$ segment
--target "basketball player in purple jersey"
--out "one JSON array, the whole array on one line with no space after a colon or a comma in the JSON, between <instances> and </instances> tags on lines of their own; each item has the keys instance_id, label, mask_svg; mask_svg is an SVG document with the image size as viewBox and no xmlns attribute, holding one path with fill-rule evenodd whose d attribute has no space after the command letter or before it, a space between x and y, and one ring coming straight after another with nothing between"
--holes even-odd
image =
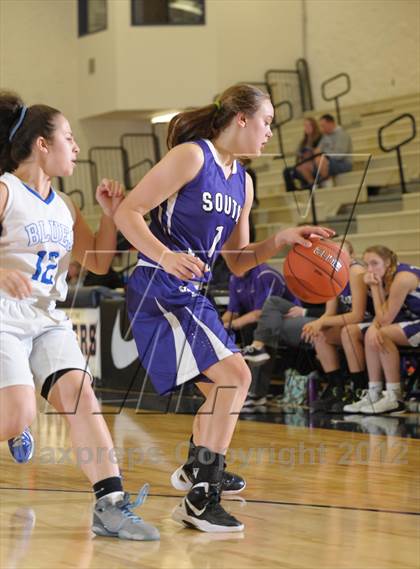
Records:
<instances>
[{"instance_id":1,"label":"basketball player in purple jersey","mask_svg":"<svg viewBox=\"0 0 420 569\"><path fill-rule=\"evenodd\" d=\"M104 180L96 190L96 197L103 211L98 232L94 235L68 196L51 188L51 178L72 175L79 150L68 122L59 110L43 105L25 106L16 93L0 92L0 326L0 440L8 440L12 454L17 462L28 462L33 450L33 440L28 428L36 416L35 383L40 389L41 394L68 422L71 444L77 455L81 449L89 449L90 460L82 461L81 467L92 486L97 499L94 509L92 529L97 535L137 540L158 540L160 532L133 513L132 509L145 494L146 488L134 505L129 503L129 493L124 493L118 465L115 460L112 439L91 386L90 372L80 349L70 321L63 311L56 309L56 301L64 299L67 293L66 274L72 256L91 271L104 274L109 270L116 246L116 228L112 217L123 196L121 185L114 181Z\"/></svg>"},{"instance_id":2,"label":"basketball player in purple jersey","mask_svg":"<svg viewBox=\"0 0 420 569\"><path fill-rule=\"evenodd\" d=\"M372 325L363 324L348 326L348 340L343 345L348 360L352 358L357 360L357 355L364 344L369 380L369 389L359 401L343 408L346 412L370 414L393 413L403 412L405 407L402 401L399 351L397 346L411 346L416 347L420 345L420 267L398 262L396 254L385 246L370 246L364 253L363 258L367 267L365 278L370 299L373 304L375 317ZM384 374L386 382L386 391L382 391L382 378Z\"/></svg>"},{"instance_id":3,"label":"basketball player in purple jersey","mask_svg":"<svg viewBox=\"0 0 420 569\"><path fill-rule=\"evenodd\" d=\"M350 256L349 273L349 280L341 293L335 298L327 302L325 313L318 319L308 323L303 327L302 337L305 341L313 343L327 382L327 386L317 400L311 403L311 411L319 411L335 413L342 413L344 405L349 404L359 398L367 383L365 375L365 362L363 350L357 368L353 368L353 361L349 362L350 380L352 389L351 393L346 392L340 365L338 346L342 345L347 330L346 326L363 322L371 322L373 318L373 305L368 307L367 296L367 286L364 282L365 268L364 263L355 257L352 244L346 240L343 246Z\"/></svg>"},{"instance_id":4,"label":"basketball player in purple jersey","mask_svg":"<svg viewBox=\"0 0 420 569\"><path fill-rule=\"evenodd\" d=\"M158 393L170 393L188 381L205 377L198 384L206 399L194 421L188 468L182 467L182 480L188 493L173 515L174 520L207 532L243 531L244 525L224 510L220 503L221 490L241 490L245 482L237 476L225 473L224 456L229 445L250 384L250 371L234 343L230 340L214 307L200 289L211 277L210 268L221 251L232 273L242 274L273 256L285 246L297 243L311 245L307 238L312 233L329 238L333 232L323 228L308 226L283 230L262 242L250 244L248 219L253 199L252 181L235 157L259 155L272 135L270 127L275 112L267 94L252 86L239 84L226 90L216 104L178 114L169 124L168 141L169 152L137 185L116 212L115 221L128 240L139 250L138 265L130 278L128 289L128 309L140 358ZM152 220L149 228L143 217L150 211Z\"/></svg>"}]
</instances>

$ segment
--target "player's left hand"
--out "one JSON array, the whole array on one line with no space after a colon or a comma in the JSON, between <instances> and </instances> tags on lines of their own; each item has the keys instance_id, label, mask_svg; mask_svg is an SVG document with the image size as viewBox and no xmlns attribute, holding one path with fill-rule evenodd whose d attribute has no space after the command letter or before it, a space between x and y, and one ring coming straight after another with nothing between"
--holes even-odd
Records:
<instances>
[{"instance_id":1,"label":"player's left hand","mask_svg":"<svg viewBox=\"0 0 420 569\"><path fill-rule=\"evenodd\" d=\"M103 179L96 189L96 198L103 211L107 216L112 217L120 204L124 198L124 188L118 181L109 179Z\"/></svg>"},{"instance_id":2,"label":"player's left hand","mask_svg":"<svg viewBox=\"0 0 420 569\"><path fill-rule=\"evenodd\" d=\"M285 245L299 244L308 247L312 247L312 242L309 238L323 238L328 239L335 235L335 231L325 227L308 225L282 230L275 234L275 239L276 247L279 249Z\"/></svg>"},{"instance_id":3,"label":"player's left hand","mask_svg":"<svg viewBox=\"0 0 420 569\"><path fill-rule=\"evenodd\" d=\"M371 348L387 354L387 350L384 341L383 335L381 331L376 325L371 326L372 330L366 340L366 348Z\"/></svg>"},{"instance_id":4,"label":"player's left hand","mask_svg":"<svg viewBox=\"0 0 420 569\"><path fill-rule=\"evenodd\" d=\"M318 319L305 324L302 330L301 337L305 342L312 343L315 338L320 335L322 327L322 323L321 319Z\"/></svg>"},{"instance_id":5,"label":"player's left hand","mask_svg":"<svg viewBox=\"0 0 420 569\"><path fill-rule=\"evenodd\" d=\"M291 307L288 312L284 314L284 318L291 318L304 317L306 313L306 310L302 307L296 305L296 306Z\"/></svg>"},{"instance_id":6,"label":"player's left hand","mask_svg":"<svg viewBox=\"0 0 420 569\"><path fill-rule=\"evenodd\" d=\"M365 273L363 278L365 283L369 286L379 286L381 283L381 278L375 275L374 273L367 271Z\"/></svg>"}]
</instances>

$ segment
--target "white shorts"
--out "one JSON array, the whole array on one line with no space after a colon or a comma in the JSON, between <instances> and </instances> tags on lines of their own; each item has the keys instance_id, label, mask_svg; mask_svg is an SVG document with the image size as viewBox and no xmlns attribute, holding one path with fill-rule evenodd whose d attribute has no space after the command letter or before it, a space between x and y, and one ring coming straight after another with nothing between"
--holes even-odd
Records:
<instances>
[{"instance_id":1,"label":"white shorts","mask_svg":"<svg viewBox=\"0 0 420 569\"><path fill-rule=\"evenodd\" d=\"M87 365L86 359L81 352L76 335L72 328L72 324L63 311L56 311L51 315L45 311L23 301L0 298L0 388L17 385L27 385L41 389L43 384L48 377L58 371L65 369L78 369L85 370L91 375Z\"/></svg>"}]
</instances>

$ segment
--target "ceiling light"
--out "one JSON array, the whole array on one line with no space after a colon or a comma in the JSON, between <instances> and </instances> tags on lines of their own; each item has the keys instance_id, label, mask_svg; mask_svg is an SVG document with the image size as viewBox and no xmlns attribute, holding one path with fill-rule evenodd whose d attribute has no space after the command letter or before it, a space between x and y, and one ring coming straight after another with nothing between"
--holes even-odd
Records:
<instances>
[{"instance_id":1,"label":"ceiling light","mask_svg":"<svg viewBox=\"0 0 420 569\"><path fill-rule=\"evenodd\" d=\"M171 119L178 114L179 114L179 111L175 112L169 113L158 115L157 115L151 118L151 123L153 124L162 123L166 123L170 122Z\"/></svg>"}]
</instances>

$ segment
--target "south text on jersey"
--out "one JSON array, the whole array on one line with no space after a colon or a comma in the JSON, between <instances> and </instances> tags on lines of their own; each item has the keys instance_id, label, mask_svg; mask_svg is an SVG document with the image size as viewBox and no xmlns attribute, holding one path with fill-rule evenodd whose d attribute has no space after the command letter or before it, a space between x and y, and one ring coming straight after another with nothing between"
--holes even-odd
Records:
<instances>
[{"instance_id":1,"label":"south text on jersey","mask_svg":"<svg viewBox=\"0 0 420 569\"><path fill-rule=\"evenodd\" d=\"M204 211L209 212L214 210L219 213L224 212L228 216L229 216L237 223L241 213L242 209L241 207L233 197L228 195L225 195L219 192L215 193L214 195L206 191L202 193L202 207Z\"/></svg>"}]
</instances>

